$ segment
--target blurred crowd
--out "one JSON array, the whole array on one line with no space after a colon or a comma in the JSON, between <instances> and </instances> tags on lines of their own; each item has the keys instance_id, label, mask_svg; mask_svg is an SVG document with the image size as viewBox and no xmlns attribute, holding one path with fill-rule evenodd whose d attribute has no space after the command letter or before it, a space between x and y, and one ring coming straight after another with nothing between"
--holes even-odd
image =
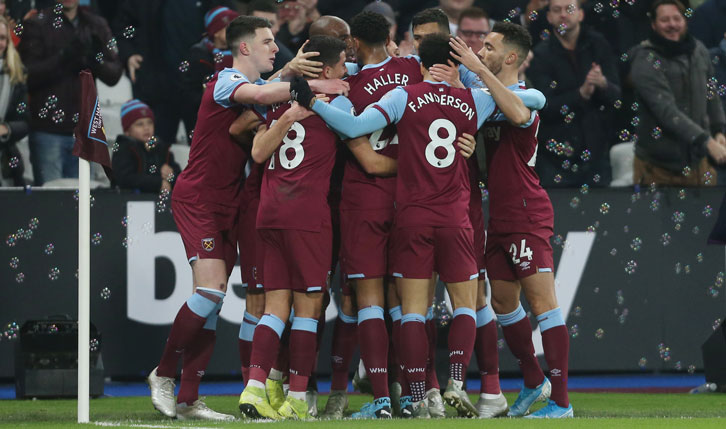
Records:
<instances>
[{"instance_id":1,"label":"blurred crowd","mask_svg":"<svg viewBox=\"0 0 726 429\"><path fill-rule=\"evenodd\" d=\"M520 74L523 81L547 95L548 103L542 112L536 169L544 187L583 187L639 185L706 186L726 183L726 147L724 106L726 99L726 0L393 0L385 1L346 0L0 0L0 149L3 183L16 186L41 185L58 179L77 177L77 159L72 156L73 130L78 120L80 91L78 71L89 68L96 79L112 87L126 74L131 83L133 98L121 107L122 136L108 136L113 145L114 186L150 192L171 188L180 168L169 150L171 144L189 144L205 83L232 61L225 41L225 25L241 13L270 19L278 47L275 71L290 61L319 24L333 15L347 21L365 8L383 14L393 23L392 34L400 55L414 54L411 22L414 15L425 8L438 7L448 16L451 33L462 38L475 52L484 47L484 40L495 21L506 20L528 27L535 46ZM27 137L33 183L27 183L19 143ZM348 28L342 24L338 33L351 47L350 60L355 54ZM186 141L176 141L180 122L185 129Z\"/></svg>"}]
</instances>

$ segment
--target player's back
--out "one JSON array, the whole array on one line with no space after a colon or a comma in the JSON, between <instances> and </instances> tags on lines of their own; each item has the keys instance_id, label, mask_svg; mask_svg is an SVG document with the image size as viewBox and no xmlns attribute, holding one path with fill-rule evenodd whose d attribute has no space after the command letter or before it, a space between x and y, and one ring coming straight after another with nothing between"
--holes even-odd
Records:
<instances>
[{"instance_id":1,"label":"player's back","mask_svg":"<svg viewBox=\"0 0 726 429\"><path fill-rule=\"evenodd\" d=\"M365 65L355 74L346 79L350 86L349 98L358 114L379 100L389 91L398 86L404 86L416 83L422 82L419 62L414 58L398 58L390 57L381 63ZM343 185L344 191L342 196L341 209L366 209L391 208L395 195L395 177L379 177L367 174L354 157L350 156L346 164ZM392 124L368 136L372 149L381 154L396 159L398 152L398 138L395 125Z\"/></svg>"},{"instance_id":2,"label":"player's back","mask_svg":"<svg viewBox=\"0 0 726 429\"><path fill-rule=\"evenodd\" d=\"M240 185L248 155L229 134L229 127L243 111L251 106L235 104L232 99L233 92L241 83L250 83L242 74L234 69L225 69L217 75L216 79L208 83L203 95L191 144L188 164L178 179L173 192L173 199L191 203L205 202L234 207L239 205Z\"/></svg>"},{"instance_id":3,"label":"player's back","mask_svg":"<svg viewBox=\"0 0 726 429\"><path fill-rule=\"evenodd\" d=\"M537 147L537 133L539 126L539 115L535 113L534 119L528 127L516 127L504 119L485 123L481 130L485 143L488 173L490 229L503 232L525 232L531 228L533 223L553 223L553 209L547 193L541 186L535 170Z\"/></svg>"},{"instance_id":4,"label":"player's back","mask_svg":"<svg viewBox=\"0 0 726 429\"><path fill-rule=\"evenodd\" d=\"M457 137L464 133L474 134L477 129L477 109L470 89L453 88L441 83L422 82L404 88L407 94L406 107L403 115L397 125L399 140L398 172L396 194L396 225L403 226L471 227L468 212L470 197L469 172L467 161L458 152L456 144Z\"/></svg>"},{"instance_id":5,"label":"player's back","mask_svg":"<svg viewBox=\"0 0 726 429\"><path fill-rule=\"evenodd\" d=\"M328 203L328 196L330 188L330 179L335 160L338 142L338 137L319 116L315 115L294 123L278 148L267 161L264 166L257 223L258 228L303 230L317 232L323 224L330 224L330 209ZM268 127L272 126L291 106L290 102L279 105L273 105L268 109L267 120Z\"/></svg>"}]
</instances>

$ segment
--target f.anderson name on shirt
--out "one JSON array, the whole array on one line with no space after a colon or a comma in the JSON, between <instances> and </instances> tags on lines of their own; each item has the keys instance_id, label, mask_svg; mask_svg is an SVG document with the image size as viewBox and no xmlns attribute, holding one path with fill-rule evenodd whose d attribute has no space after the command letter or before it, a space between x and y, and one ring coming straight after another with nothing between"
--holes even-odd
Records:
<instances>
[{"instance_id":1,"label":"f.anderson name on shirt","mask_svg":"<svg viewBox=\"0 0 726 429\"><path fill-rule=\"evenodd\" d=\"M459 110L466 115L470 121L475 115L475 110L466 102L457 97L450 95L440 95L433 92L427 92L421 97L417 97L416 100L409 101L408 106L414 113L423 106L430 103L435 103L440 104L443 106L453 106L454 108Z\"/></svg>"}]
</instances>

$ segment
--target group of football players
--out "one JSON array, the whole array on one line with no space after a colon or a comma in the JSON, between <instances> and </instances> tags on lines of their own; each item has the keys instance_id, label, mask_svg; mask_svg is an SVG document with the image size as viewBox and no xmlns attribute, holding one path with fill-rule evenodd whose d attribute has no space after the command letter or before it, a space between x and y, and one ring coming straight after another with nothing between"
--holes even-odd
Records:
<instances>
[{"instance_id":1,"label":"group of football players","mask_svg":"<svg viewBox=\"0 0 726 429\"><path fill-rule=\"evenodd\" d=\"M178 311L158 366L148 376L153 406L168 417L225 420L235 417L209 409L198 396L198 386L213 352L218 315L239 250L247 306L238 339L245 388L239 399L239 410L246 418L303 419L317 415L316 396L311 394L331 276L339 264L343 286L333 336L331 393L322 416L336 419L346 416L348 369L356 345L374 399L351 416L355 418L444 417L444 401L464 417L523 416L533 418L573 417L567 393L568 333L555 297L552 249L553 209L534 171L537 148L538 110L545 105L544 95L518 81L518 69L532 47L528 31L513 23L497 23L478 54L449 34L448 19L439 9L425 9L412 19L417 56L394 57L389 22L380 13L362 12L347 23L335 17L324 17L294 60L267 82L259 75L271 71L277 49L268 20L244 15L229 23L226 40L233 54L233 67L222 70L205 88L187 168L181 174L172 195L172 211L193 271L194 293ZM449 381L442 396L434 363L436 327L432 318L435 287L439 279L445 284L454 313L449 330ZM524 387L510 408L499 386L496 315L506 341L524 373ZM534 353L531 323L519 301L522 289L540 328L550 378L546 377ZM478 136L486 157L489 221L485 230L477 158L473 154ZM480 401L473 405L466 392L466 371L474 350L481 375ZM176 369L182 357L181 386L174 396ZM492 309L487 305L485 275L490 280ZM548 404L531 414L530 407L539 400Z\"/></svg>"}]
</instances>

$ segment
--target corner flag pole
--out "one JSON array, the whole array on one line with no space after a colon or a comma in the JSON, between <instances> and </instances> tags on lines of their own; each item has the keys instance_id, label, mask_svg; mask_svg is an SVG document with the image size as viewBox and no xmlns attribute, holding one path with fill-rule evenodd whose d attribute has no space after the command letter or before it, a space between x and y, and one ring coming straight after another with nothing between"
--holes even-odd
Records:
<instances>
[{"instance_id":1,"label":"corner flag pole","mask_svg":"<svg viewBox=\"0 0 726 429\"><path fill-rule=\"evenodd\" d=\"M89 423L90 351L90 211L90 163L85 159L79 157L79 195L78 218L79 222L78 239L79 258L78 263L78 361L77 418L78 423Z\"/></svg>"}]
</instances>

